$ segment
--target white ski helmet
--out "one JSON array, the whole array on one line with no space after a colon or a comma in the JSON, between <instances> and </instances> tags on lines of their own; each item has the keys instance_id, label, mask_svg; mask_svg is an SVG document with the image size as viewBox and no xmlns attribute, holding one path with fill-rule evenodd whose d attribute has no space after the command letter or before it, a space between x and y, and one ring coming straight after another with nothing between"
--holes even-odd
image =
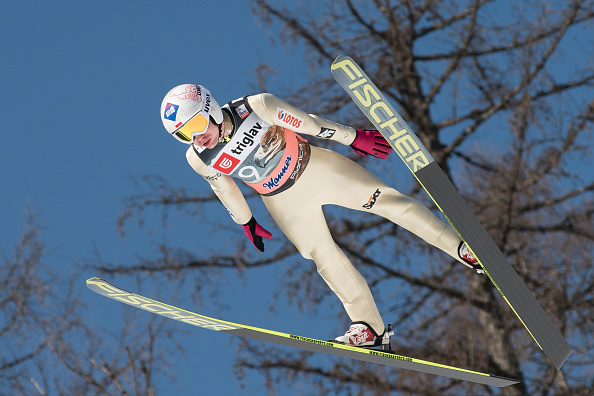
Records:
<instances>
[{"instance_id":1,"label":"white ski helmet","mask_svg":"<svg viewBox=\"0 0 594 396\"><path fill-rule=\"evenodd\" d=\"M223 115L220 106L211 95L209 90L200 85L190 84L182 84L169 91L163 100L161 106L161 120L167 132L183 143L191 144L193 136L205 133L209 125L211 119L220 126L223 120Z\"/></svg>"}]
</instances>

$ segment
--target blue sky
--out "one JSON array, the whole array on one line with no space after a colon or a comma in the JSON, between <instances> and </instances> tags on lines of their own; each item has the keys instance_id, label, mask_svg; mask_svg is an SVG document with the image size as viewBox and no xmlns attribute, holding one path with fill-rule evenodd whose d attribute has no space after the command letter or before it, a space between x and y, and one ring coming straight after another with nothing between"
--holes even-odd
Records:
<instances>
[{"instance_id":1,"label":"blue sky","mask_svg":"<svg viewBox=\"0 0 594 396\"><path fill-rule=\"evenodd\" d=\"M207 86L221 104L253 91L256 80L253 70L260 62L272 63L286 84L300 81L293 72L300 56L271 44L268 30L256 21L246 2L213 2L199 1L157 2L87 1L39 2L24 1L7 3L0 14L0 69L0 118L2 122L0 172L2 189L0 251L8 255L24 229L26 208L35 209L45 229L43 238L51 252L48 262L58 274L68 274L75 264L93 256L95 244L103 260L118 263L135 262L137 255L149 256L162 237L158 214L152 225L158 229L152 233L131 225L124 240L116 232L116 221L125 197L139 192L133 181L148 173L166 177L173 186L191 185L196 192L210 188L186 164L184 146L166 135L159 118L159 107L164 94L175 85L192 81ZM178 359L174 371L186 391L197 386L207 394L211 392L254 394L263 389L241 390L231 371L237 340L202 329L185 328L188 334L182 341L193 345L187 355ZM256 272L225 293L229 308L223 319L240 322L253 320L253 326L271 327L276 319L258 308L272 299L274 274ZM80 278L79 290L90 311L121 316L125 308L85 290L84 279L98 274L89 273ZM197 225L187 221L183 226L186 233ZM220 221L231 222L222 208ZM169 229L164 232L170 238L180 231ZM253 212L263 213L261 204Z\"/></svg>"},{"instance_id":2,"label":"blue sky","mask_svg":"<svg viewBox=\"0 0 594 396\"><path fill-rule=\"evenodd\" d=\"M305 79L297 72L301 62L299 47L290 51L271 44L272 30L255 19L246 1L222 2L209 1L129 2L108 0L99 2L77 1L46 2L20 1L4 5L0 14L0 108L1 132L0 181L2 188L0 211L0 252L7 254L17 242L24 228L26 208L35 209L45 229L43 238L50 250L48 261L56 274L67 275L78 264L94 256L96 247L105 262L136 263L138 256L155 257L155 248L163 239L196 241L196 251L200 248L198 223L173 210L166 230L161 228L160 213L147 211L145 229L129 223L125 239L116 232L116 222L125 198L139 192L136 183L143 175L154 174L163 177L173 186L184 186L196 192L210 191L208 185L187 166L184 153L186 147L167 135L159 120L159 107L165 93L178 84L192 82L207 86L220 104L254 91L256 76L253 70L260 62L272 64L282 85L298 85ZM275 267L250 271L243 279L226 279L229 288L220 290L216 306L205 300L204 307L195 307L188 297L185 308L231 321L308 336L334 331L341 326L332 314L311 318L279 302L279 315L265 310L273 298L277 281L286 268ZM176 323L186 334L179 340L188 346L187 356L177 356L172 369L187 395L197 388L204 394L263 394L262 379L257 376L249 389L241 389L232 370L238 339L225 335ZM86 289L84 279L98 274L89 272L82 275L77 290L88 305L89 321L94 315L119 317L133 309L96 295ZM279 238L278 231L266 217L263 205L259 202L251 207L257 218ZM235 227L222 206L217 213L224 227ZM109 279L119 286L135 291L130 280ZM390 161L405 169L395 155ZM141 318L148 318L151 314L140 312ZM273 92L289 101L281 92ZM153 281L168 282L164 277ZM302 259L303 265L314 265ZM402 177L411 177L406 170ZM571 52L567 58L578 56Z\"/></svg>"}]
</instances>

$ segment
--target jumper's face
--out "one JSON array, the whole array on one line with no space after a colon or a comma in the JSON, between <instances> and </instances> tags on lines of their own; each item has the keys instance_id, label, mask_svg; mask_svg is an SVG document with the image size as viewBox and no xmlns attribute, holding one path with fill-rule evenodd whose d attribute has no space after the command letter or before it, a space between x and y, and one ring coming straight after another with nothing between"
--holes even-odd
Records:
<instances>
[{"instance_id":1,"label":"jumper's face","mask_svg":"<svg viewBox=\"0 0 594 396\"><path fill-rule=\"evenodd\" d=\"M193 136L192 143L198 147L204 147L208 149L212 149L217 145L219 138L219 127L215 123L211 121L205 133Z\"/></svg>"}]
</instances>

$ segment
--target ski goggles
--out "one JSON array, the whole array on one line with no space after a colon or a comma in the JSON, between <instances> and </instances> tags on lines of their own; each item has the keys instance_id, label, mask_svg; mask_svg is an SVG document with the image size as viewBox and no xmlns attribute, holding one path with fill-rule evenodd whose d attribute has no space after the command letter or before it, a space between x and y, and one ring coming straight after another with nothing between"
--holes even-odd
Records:
<instances>
[{"instance_id":1,"label":"ski goggles","mask_svg":"<svg viewBox=\"0 0 594 396\"><path fill-rule=\"evenodd\" d=\"M207 112L201 111L195 115L179 128L172 134L177 139L185 143L190 143L195 135L200 135L205 133L209 125L209 116Z\"/></svg>"}]
</instances>

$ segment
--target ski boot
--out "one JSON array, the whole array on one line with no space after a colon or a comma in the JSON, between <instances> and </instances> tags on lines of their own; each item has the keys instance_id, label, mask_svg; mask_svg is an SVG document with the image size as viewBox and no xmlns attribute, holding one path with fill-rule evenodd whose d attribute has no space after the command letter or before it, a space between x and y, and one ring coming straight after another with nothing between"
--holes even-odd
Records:
<instances>
[{"instance_id":1,"label":"ski boot","mask_svg":"<svg viewBox=\"0 0 594 396\"><path fill-rule=\"evenodd\" d=\"M473 269L479 274L485 274L483 269L476 258L470 250L468 246L463 242L461 242L458 248L458 252L459 256L465 263L468 267Z\"/></svg>"},{"instance_id":2,"label":"ski boot","mask_svg":"<svg viewBox=\"0 0 594 396\"><path fill-rule=\"evenodd\" d=\"M394 333L391 328L391 324L389 324L386 330L379 336L366 322L353 322L347 332L343 335L335 338L334 342L353 346L366 347L374 347L381 346L383 350L391 350L390 342L390 338Z\"/></svg>"}]
</instances>

